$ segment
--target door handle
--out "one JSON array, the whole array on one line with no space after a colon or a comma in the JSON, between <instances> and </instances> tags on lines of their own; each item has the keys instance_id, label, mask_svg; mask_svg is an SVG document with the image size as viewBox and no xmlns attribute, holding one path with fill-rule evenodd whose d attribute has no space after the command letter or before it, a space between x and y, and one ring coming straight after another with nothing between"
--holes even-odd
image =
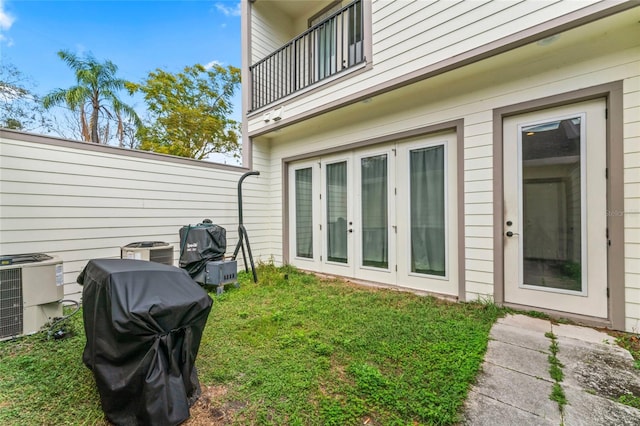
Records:
<instances>
[{"instance_id":1,"label":"door handle","mask_svg":"<svg viewBox=\"0 0 640 426\"><path fill-rule=\"evenodd\" d=\"M348 233L352 233L353 231L353 229L349 229L348 232Z\"/></svg>"},{"instance_id":2,"label":"door handle","mask_svg":"<svg viewBox=\"0 0 640 426\"><path fill-rule=\"evenodd\" d=\"M505 235L508 237L513 237L515 235L520 235L517 233L515 233L511 231L507 231Z\"/></svg>"}]
</instances>

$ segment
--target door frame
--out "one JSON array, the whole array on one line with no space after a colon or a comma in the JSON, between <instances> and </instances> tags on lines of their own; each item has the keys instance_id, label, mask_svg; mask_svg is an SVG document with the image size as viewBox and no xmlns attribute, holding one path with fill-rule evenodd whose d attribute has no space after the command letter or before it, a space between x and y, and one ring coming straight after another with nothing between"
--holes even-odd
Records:
<instances>
[{"instance_id":1,"label":"door frame","mask_svg":"<svg viewBox=\"0 0 640 426\"><path fill-rule=\"evenodd\" d=\"M465 249L465 210L463 185L464 179L464 119L457 119L384 135L368 139L358 140L338 146L328 148L282 158L281 163L282 189L282 243L282 259L284 264L290 264L290 249L289 242L290 235L289 196L289 169L291 164L303 160L331 155L347 151L355 151L360 149L422 136L429 136L452 131L456 136L456 148L457 152L456 169L458 185L457 198L458 207L457 216L458 234L457 238L458 258L457 270L458 274L458 301L466 301Z\"/></svg>"},{"instance_id":2,"label":"door frame","mask_svg":"<svg viewBox=\"0 0 640 426\"><path fill-rule=\"evenodd\" d=\"M493 176L494 230L494 301L499 304L516 308L530 309L531 307L505 303L504 296L505 287L504 272L504 236L505 228L503 174L503 118L596 99L605 99L608 118L606 122L606 164L608 175L606 184L607 190L607 212L624 212L623 157L623 81L609 83L498 108L493 110L493 148L494 170ZM607 256L608 268L607 274L609 299L607 306L608 315L606 319L535 308L535 310L573 318L588 324L609 326L615 329L625 329L624 268L624 215L607 214L607 225L609 245Z\"/></svg>"},{"instance_id":3,"label":"door frame","mask_svg":"<svg viewBox=\"0 0 640 426\"><path fill-rule=\"evenodd\" d=\"M285 196L292 199L295 198L295 171L311 168L312 176L312 214L320 208L320 200L313 196L319 191L320 183L318 165L318 161L313 159L303 162L298 162L295 166L288 169L288 173L287 180L292 181L291 192ZM288 246L292 248L292 260L294 259L298 267L320 268L320 262L317 255L321 252L321 236L319 231L313 223L312 228L312 246L313 258L298 257L296 253L297 247L295 240L295 235L290 234L291 240L287 240ZM296 207L295 202L288 205L291 210L287 213L291 217L295 217L295 209Z\"/></svg>"},{"instance_id":4,"label":"door frame","mask_svg":"<svg viewBox=\"0 0 640 426\"><path fill-rule=\"evenodd\" d=\"M394 189L397 185L396 180L396 165L394 155L396 149L394 143L386 143L353 151L353 169L354 195L353 199L354 237L354 269L353 276L357 279L395 285L396 281L396 272L394 266L397 262L397 232L392 232L393 227L397 228L396 210L395 205L396 201ZM363 226L364 222L362 208L362 159L381 156L386 156L387 164L386 170L387 174L387 258L388 264L387 268L381 268L363 265ZM381 278L386 275L385 280Z\"/></svg>"},{"instance_id":5,"label":"door frame","mask_svg":"<svg viewBox=\"0 0 640 426\"><path fill-rule=\"evenodd\" d=\"M355 268L355 241L356 235L354 235L354 205L353 200L355 193L353 184L354 180L353 165L354 162L352 153L346 152L328 156L320 157L319 160L321 172L320 173L319 188L321 196L320 208L317 212L320 225L321 257L319 261L322 273L341 275L347 273L353 275ZM329 260L329 239L328 234L329 230L328 215L329 196L328 185L328 176L327 172L328 166L343 163L345 164L346 183L345 181L347 196L345 202L346 217L342 218L345 223L346 228L350 229L346 234L346 263Z\"/></svg>"}]
</instances>

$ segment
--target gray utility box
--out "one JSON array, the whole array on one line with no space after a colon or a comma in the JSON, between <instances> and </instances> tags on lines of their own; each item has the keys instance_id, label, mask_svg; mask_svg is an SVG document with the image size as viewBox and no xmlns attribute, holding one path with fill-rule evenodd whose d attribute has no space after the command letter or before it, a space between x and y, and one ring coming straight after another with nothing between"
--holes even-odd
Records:
<instances>
[{"instance_id":1,"label":"gray utility box","mask_svg":"<svg viewBox=\"0 0 640 426\"><path fill-rule=\"evenodd\" d=\"M221 294L224 290L224 284L233 284L237 286L237 260L222 260L220 261L210 261L206 262L205 266L193 279L201 285L208 285L217 286L217 294Z\"/></svg>"}]
</instances>

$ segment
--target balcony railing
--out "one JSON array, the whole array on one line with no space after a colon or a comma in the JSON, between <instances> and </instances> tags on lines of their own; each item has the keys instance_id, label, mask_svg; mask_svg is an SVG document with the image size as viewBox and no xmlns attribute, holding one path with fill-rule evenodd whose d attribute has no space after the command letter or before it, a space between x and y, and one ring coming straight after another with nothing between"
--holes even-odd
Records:
<instances>
[{"instance_id":1,"label":"balcony railing","mask_svg":"<svg viewBox=\"0 0 640 426\"><path fill-rule=\"evenodd\" d=\"M312 85L322 80L344 71L364 61L362 0L356 0L333 14L323 21L315 25L279 49L250 67L251 79L251 111L256 110Z\"/></svg>"}]
</instances>

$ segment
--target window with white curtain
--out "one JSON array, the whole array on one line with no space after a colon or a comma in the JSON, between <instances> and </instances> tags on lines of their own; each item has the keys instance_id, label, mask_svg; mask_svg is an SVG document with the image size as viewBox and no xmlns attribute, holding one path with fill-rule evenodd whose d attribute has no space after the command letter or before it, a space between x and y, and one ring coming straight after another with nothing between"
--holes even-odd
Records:
<instances>
[{"instance_id":1,"label":"window with white curtain","mask_svg":"<svg viewBox=\"0 0 640 426\"><path fill-rule=\"evenodd\" d=\"M439 145L410 151L410 218L411 272L415 273L442 276L446 273L445 209L445 151L443 145Z\"/></svg>"},{"instance_id":2,"label":"window with white curtain","mask_svg":"<svg viewBox=\"0 0 640 426\"><path fill-rule=\"evenodd\" d=\"M312 191L312 167L295 170L295 196L296 240L296 256L306 258L313 258L313 214Z\"/></svg>"},{"instance_id":3,"label":"window with white curtain","mask_svg":"<svg viewBox=\"0 0 640 426\"><path fill-rule=\"evenodd\" d=\"M388 265L388 175L387 154L361 158L361 201L362 223L362 265L387 269Z\"/></svg>"},{"instance_id":4,"label":"window with white curtain","mask_svg":"<svg viewBox=\"0 0 640 426\"><path fill-rule=\"evenodd\" d=\"M326 165L327 226L327 259L333 262L348 263L347 220L348 191L347 184L347 161Z\"/></svg>"}]
</instances>

